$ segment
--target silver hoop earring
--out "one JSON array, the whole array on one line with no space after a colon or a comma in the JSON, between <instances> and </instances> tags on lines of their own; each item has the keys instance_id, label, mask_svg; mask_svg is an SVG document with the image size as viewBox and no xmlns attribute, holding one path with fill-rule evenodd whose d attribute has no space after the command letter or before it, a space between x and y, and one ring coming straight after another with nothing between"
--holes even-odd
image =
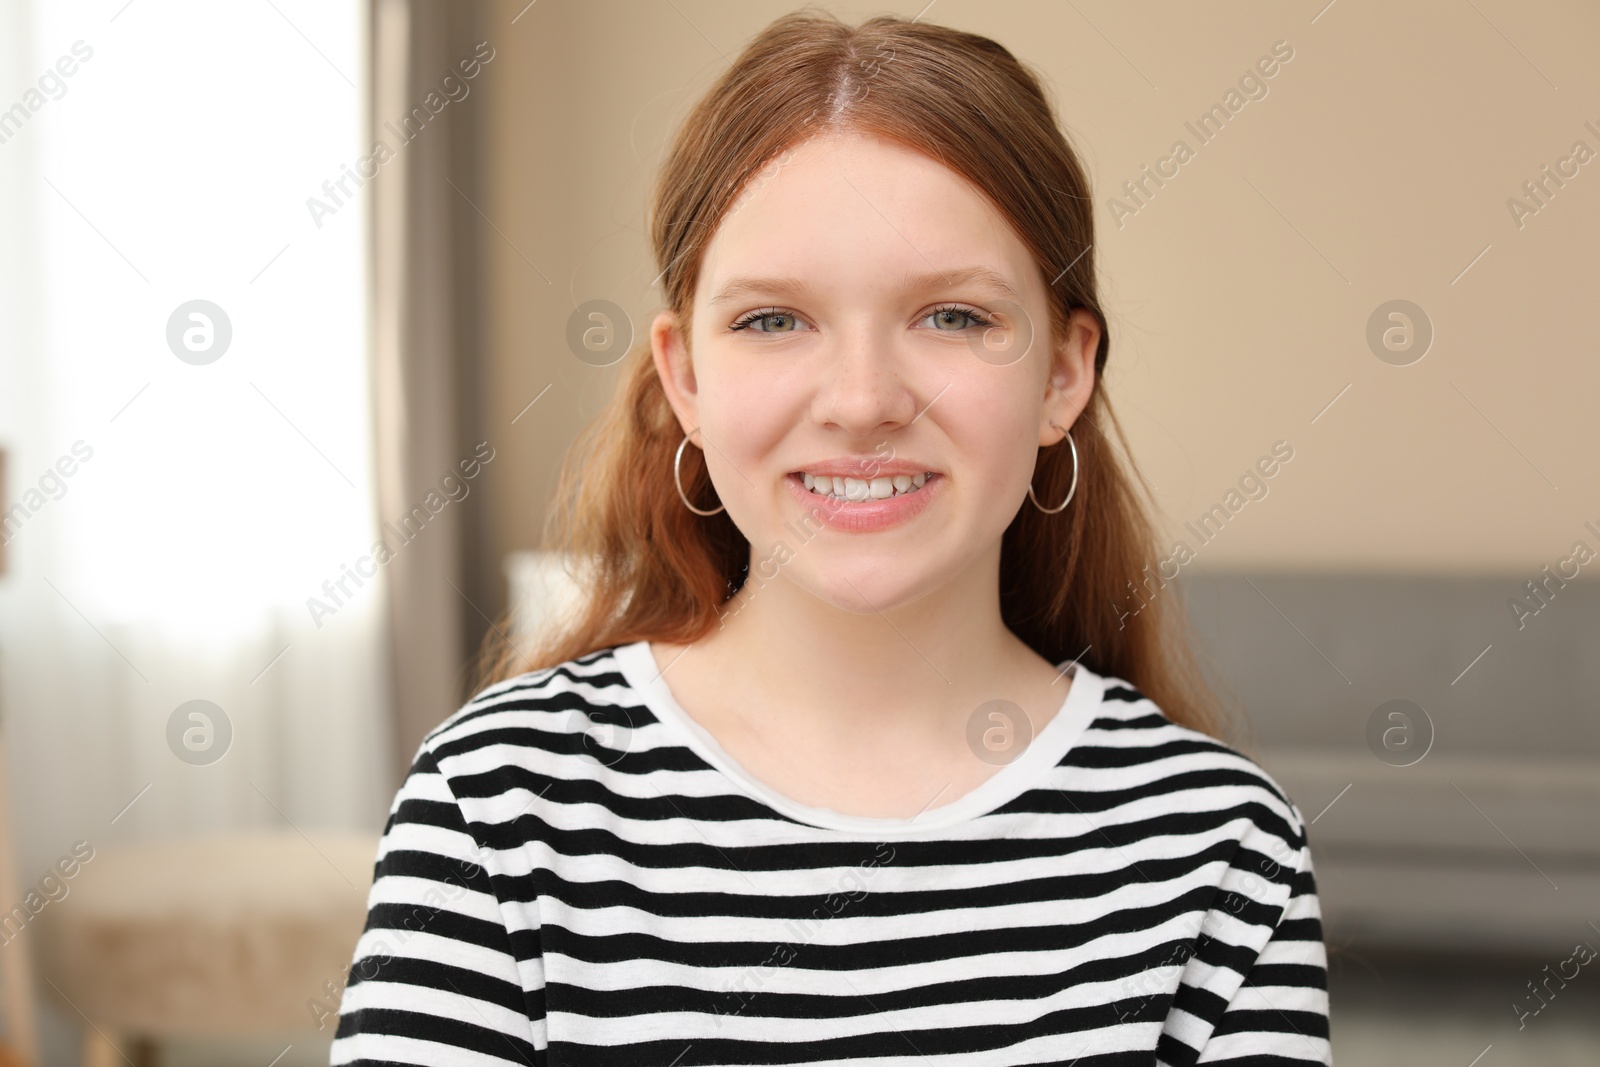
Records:
<instances>
[{"instance_id":1,"label":"silver hoop earring","mask_svg":"<svg viewBox=\"0 0 1600 1067\"><path fill-rule=\"evenodd\" d=\"M1067 496L1060 505L1054 508L1045 508L1039 502L1035 494L1031 481L1028 487L1028 495L1030 499L1039 510L1047 514L1056 514L1064 510L1073 498L1078 480L1079 468L1078 455L1075 444L1069 431L1064 431L1070 448L1073 461L1073 475Z\"/></svg>"},{"instance_id":2,"label":"silver hoop earring","mask_svg":"<svg viewBox=\"0 0 1600 1067\"><path fill-rule=\"evenodd\" d=\"M674 462L674 478L678 494L686 507L697 515L708 516L724 511L724 506L720 505L714 510L707 511L696 508L688 499L684 491L681 481L681 462L685 446L689 443L689 436L686 434L677 449Z\"/></svg>"}]
</instances>

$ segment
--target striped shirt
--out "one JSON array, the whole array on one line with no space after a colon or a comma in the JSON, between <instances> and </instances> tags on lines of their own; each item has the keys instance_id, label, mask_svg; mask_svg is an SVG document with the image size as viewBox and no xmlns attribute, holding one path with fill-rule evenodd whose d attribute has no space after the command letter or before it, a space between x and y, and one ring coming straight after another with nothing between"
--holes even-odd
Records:
<instances>
[{"instance_id":1,"label":"striped shirt","mask_svg":"<svg viewBox=\"0 0 1600 1067\"><path fill-rule=\"evenodd\" d=\"M396 798L379 848L366 923L341 1001L332 1064L756 1065L1277 1064L1331 1064L1321 920L1303 818L1272 779L1247 758L1207 735L1176 725L1127 681L1077 665L1063 706L1021 753L964 796L912 818L868 818L800 804L750 776L675 701L643 641L605 649L486 687L426 737Z\"/></svg>"}]
</instances>

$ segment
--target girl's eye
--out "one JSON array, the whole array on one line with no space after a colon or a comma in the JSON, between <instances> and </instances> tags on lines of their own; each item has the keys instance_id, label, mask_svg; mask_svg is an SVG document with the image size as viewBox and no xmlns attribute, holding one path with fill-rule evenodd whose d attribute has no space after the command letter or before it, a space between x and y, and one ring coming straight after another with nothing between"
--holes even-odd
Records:
<instances>
[{"instance_id":1,"label":"girl's eye","mask_svg":"<svg viewBox=\"0 0 1600 1067\"><path fill-rule=\"evenodd\" d=\"M746 315L731 325L730 330L744 330L758 325L756 332L778 333L787 332L795 332L799 322L798 317L781 309L758 309Z\"/></svg>"},{"instance_id":2,"label":"girl's eye","mask_svg":"<svg viewBox=\"0 0 1600 1067\"><path fill-rule=\"evenodd\" d=\"M797 332L802 321L793 313L775 308L764 308L748 313L731 325L730 329L735 331L755 328L755 332L772 333ZM946 305L935 309L922 321L935 320L934 328L941 332L958 332L976 327L989 327L995 323L974 308L958 305Z\"/></svg>"},{"instance_id":3,"label":"girl's eye","mask_svg":"<svg viewBox=\"0 0 1600 1067\"><path fill-rule=\"evenodd\" d=\"M987 327L994 324L975 309L957 305L946 305L935 309L927 318L935 320L935 329L944 332L957 332L977 326Z\"/></svg>"}]
</instances>

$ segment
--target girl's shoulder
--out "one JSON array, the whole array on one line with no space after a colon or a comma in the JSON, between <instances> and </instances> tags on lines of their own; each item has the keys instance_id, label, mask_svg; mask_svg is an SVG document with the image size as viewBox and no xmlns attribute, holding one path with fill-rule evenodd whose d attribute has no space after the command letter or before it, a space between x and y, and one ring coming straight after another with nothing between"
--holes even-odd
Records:
<instances>
[{"instance_id":1,"label":"girl's shoulder","mask_svg":"<svg viewBox=\"0 0 1600 1067\"><path fill-rule=\"evenodd\" d=\"M1100 675L1102 690L1095 716L1066 762L1088 773L1120 778L1122 787L1145 794L1182 794L1192 810L1208 809L1217 804L1228 804L1252 811L1254 822L1297 847L1305 843L1305 822L1291 796L1258 760L1229 741L1172 720L1150 697L1124 678Z\"/></svg>"},{"instance_id":2,"label":"girl's shoulder","mask_svg":"<svg viewBox=\"0 0 1600 1067\"><path fill-rule=\"evenodd\" d=\"M637 726L649 713L617 663L615 647L606 647L548 667L525 672L484 686L425 736L422 746L437 753L476 745L474 741L491 741L504 729L531 728L544 732L585 733L602 724Z\"/></svg>"}]
</instances>

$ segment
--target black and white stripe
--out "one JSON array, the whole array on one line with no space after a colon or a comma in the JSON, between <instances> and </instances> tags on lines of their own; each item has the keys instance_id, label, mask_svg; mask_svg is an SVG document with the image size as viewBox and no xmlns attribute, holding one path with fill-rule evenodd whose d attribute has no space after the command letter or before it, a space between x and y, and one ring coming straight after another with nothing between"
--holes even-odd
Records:
<instances>
[{"instance_id":1,"label":"black and white stripe","mask_svg":"<svg viewBox=\"0 0 1600 1067\"><path fill-rule=\"evenodd\" d=\"M486 688L426 738L390 813L332 1051L332 1064L757 1065L1239 1064L1331 1064L1319 905L1302 816L1262 769L1220 742L1174 724L1126 682L1078 667L1067 703L1022 756L967 796L912 820L829 819L738 776L671 702L641 643L597 652Z\"/></svg>"}]
</instances>

